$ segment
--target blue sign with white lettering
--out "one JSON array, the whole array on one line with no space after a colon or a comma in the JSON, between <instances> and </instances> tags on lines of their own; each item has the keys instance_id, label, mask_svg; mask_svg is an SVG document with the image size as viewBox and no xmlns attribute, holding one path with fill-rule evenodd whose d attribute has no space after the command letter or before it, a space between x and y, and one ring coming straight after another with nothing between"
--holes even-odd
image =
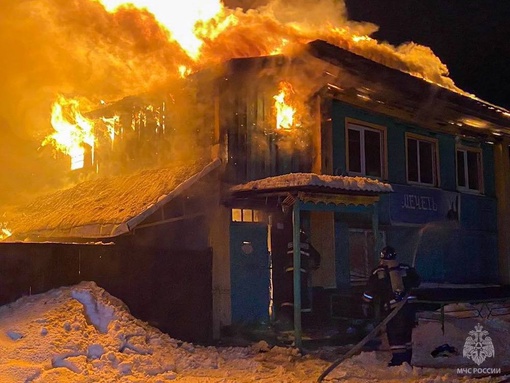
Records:
<instances>
[{"instance_id":1,"label":"blue sign with white lettering","mask_svg":"<svg viewBox=\"0 0 510 383\"><path fill-rule=\"evenodd\" d=\"M392 223L402 223L423 224L435 221L452 220L458 220L459 214L459 193L444 191L440 189L415 187L408 186L392 185L394 192L390 194L390 216Z\"/></svg>"}]
</instances>

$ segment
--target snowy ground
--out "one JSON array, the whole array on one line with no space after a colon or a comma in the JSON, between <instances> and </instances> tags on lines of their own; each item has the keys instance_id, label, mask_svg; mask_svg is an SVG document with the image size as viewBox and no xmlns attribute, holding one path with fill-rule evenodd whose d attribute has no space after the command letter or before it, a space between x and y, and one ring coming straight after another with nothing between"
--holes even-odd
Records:
<instances>
[{"instance_id":1,"label":"snowy ground","mask_svg":"<svg viewBox=\"0 0 510 383\"><path fill-rule=\"evenodd\" d=\"M43 294L25 297L11 304L0 307L0 383L20 382L47 383L72 382L141 382L145 383L184 382L202 382L245 383L257 381L264 383L313 382L330 363L319 357L320 353L303 355L293 348L272 347L263 341L248 347L206 347L179 341L133 317L123 303L90 281L75 286L56 289ZM481 382L500 382L501 378L472 379L457 375L454 368L435 369L404 366L387 368L388 354L384 352L366 352L345 361L327 377L326 381L355 383L368 382Z\"/></svg>"}]
</instances>

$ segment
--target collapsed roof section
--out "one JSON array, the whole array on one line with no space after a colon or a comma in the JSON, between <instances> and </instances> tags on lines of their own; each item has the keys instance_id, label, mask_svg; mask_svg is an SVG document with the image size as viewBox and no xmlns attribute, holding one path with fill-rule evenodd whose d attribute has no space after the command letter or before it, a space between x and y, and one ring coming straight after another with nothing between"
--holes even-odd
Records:
<instances>
[{"instance_id":1,"label":"collapsed roof section","mask_svg":"<svg viewBox=\"0 0 510 383\"><path fill-rule=\"evenodd\" d=\"M96 239L111 238L130 232L154 212L188 189L198 181L221 165L219 159L209 163L201 161L180 162L164 168L146 169L130 175L104 178L85 182L64 190L37 198L29 204L7 213L4 218L12 235L4 241L38 241L56 238L60 240L70 239Z\"/></svg>"}]
</instances>

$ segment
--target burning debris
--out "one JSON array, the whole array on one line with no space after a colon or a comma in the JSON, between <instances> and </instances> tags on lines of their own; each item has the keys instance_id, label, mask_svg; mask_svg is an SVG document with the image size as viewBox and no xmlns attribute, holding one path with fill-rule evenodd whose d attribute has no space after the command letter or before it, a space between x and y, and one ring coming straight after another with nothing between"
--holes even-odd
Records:
<instances>
[{"instance_id":1,"label":"burning debris","mask_svg":"<svg viewBox=\"0 0 510 383\"><path fill-rule=\"evenodd\" d=\"M83 168L85 163L85 154L87 150L93 154L95 143L95 138L93 133L94 123L82 115L79 109L79 101L59 96L58 100L53 106L52 110L51 123L55 131L42 142L42 145L53 144L55 148L71 157L71 169Z\"/></svg>"}]
</instances>

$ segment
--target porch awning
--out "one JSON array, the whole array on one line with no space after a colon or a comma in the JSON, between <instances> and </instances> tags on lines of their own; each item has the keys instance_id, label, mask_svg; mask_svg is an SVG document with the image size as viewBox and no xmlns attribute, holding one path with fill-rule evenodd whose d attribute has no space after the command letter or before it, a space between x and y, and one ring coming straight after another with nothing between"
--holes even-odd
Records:
<instances>
[{"instance_id":1,"label":"porch awning","mask_svg":"<svg viewBox=\"0 0 510 383\"><path fill-rule=\"evenodd\" d=\"M274 207L279 206L285 211L292 211L293 247L293 286L294 334L296 347L300 348L302 339L301 318L301 267L300 233L301 225L300 211L306 210L331 211L337 212L346 209L352 209L371 212L372 222L375 238L379 238L378 231L378 223L377 202L381 194L393 192L391 185L372 178L364 177L336 176L308 173L292 173L251 181L243 184L230 187L230 203L235 204L246 203L249 207L256 203L270 204Z\"/></svg>"},{"instance_id":2,"label":"porch awning","mask_svg":"<svg viewBox=\"0 0 510 383\"><path fill-rule=\"evenodd\" d=\"M369 177L335 176L312 173L290 173L288 174L261 179L230 187L231 199L250 199L274 197L283 197L282 206L292 206L296 199L304 203L342 205L367 206L372 205L379 200L379 194L394 192L391 185Z\"/></svg>"},{"instance_id":3,"label":"porch awning","mask_svg":"<svg viewBox=\"0 0 510 383\"><path fill-rule=\"evenodd\" d=\"M305 203L324 204L345 205L366 206L372 205L379 200L379 195L364 195L342 194L331 194L319 193L303 192L299 192L297 196L298 199Z\"/></svg>"}]
</instances>

